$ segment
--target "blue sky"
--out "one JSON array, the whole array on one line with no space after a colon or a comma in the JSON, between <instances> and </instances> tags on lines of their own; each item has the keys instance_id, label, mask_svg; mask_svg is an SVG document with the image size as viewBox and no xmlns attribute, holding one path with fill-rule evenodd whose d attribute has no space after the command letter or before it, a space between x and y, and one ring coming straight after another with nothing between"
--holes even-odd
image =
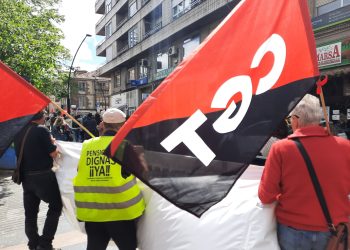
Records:
<instances>
[{"instance_id":1,"label":"blue sky","mask_svg":"<svg viewBox=\"0 0 350 250\"><path fill-rule=\"evenodd\" d=\"M70 50L71 56L73 57L79 45L85 36L85 34L90 34L93 36L87 38L82 45L76 57L73 67L80 67L80 69L90 71L94 70L104 64L105 58L96 56L96 46L103 37L95 35L95 25L101 16L102 15L95 14L95 4L96 0L62 0L59 10L65 17L65 22L60 27L64 33L65 38L62 42L63 46ZM68 62L70 66L71 61Z\"/></svg>"}]
</instances>

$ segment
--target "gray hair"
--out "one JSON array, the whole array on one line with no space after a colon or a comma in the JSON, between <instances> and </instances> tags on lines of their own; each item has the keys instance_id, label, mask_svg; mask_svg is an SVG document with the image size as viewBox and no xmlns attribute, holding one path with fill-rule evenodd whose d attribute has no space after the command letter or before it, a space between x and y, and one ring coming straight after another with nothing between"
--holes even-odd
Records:
<instances>
[{"instance_id":1,"label":"gray hair","mask_svg":"<svg viewBox=\"0 0 350 250\"><path fill-rule=\"evenodd\" d=\"M317 125L320 123L322 116L322 112L319 100L318 98L312 95L308 94L306 94L303 99L299 102L291 113L291 115L294 115L300 118L298 120L299 127L304 127L310 125Z\"/></svg>"}]
</instances>

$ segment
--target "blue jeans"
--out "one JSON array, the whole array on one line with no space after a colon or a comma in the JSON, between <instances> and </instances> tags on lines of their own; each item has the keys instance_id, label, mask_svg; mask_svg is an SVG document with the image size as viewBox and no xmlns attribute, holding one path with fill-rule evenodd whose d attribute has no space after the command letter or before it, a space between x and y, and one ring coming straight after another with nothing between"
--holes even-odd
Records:
<instances>
[{"instance_id":1,"label":"blue jeans","mask_svg":"<svg viewBox=\"0 0 350 250\"><path fill-rule=\"evenodd\" d=\"M326 249L327 244L331 234L330 232L305 231L292 228L282 224L278 223L277 228L277 232L278 240L281 250L322 250Z\"/></svg>"}]
</instances>

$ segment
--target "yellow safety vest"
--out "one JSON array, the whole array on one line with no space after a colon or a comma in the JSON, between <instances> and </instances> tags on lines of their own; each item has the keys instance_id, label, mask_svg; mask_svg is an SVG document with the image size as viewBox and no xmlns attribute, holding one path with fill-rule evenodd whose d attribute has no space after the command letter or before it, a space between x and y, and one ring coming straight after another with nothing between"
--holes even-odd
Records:
<instances>
[{"instance_id":1,"label":"yellow safety vest","mask_svg":"<svg viewBox=\"0 0 350 250\"><path fill-rule=\"evenodd\" d=\"M121 166L102 154L111 141L113 136L104 136L84 141L78 168L78 174L73 180L77 218L82 221L97 222L101 222L125 220L131 220L141 216L145 208L145 205L141 191L136 182L136 178L132 175L124 179L121 175ZM120 144L124 151L125 141Z\"/></svg>"}]
</instances>

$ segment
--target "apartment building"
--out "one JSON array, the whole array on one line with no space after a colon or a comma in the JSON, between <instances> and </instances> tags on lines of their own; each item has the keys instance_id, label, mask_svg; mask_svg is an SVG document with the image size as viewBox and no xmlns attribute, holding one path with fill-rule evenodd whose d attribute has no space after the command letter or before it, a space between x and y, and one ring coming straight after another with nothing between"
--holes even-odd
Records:
<instances>
[{"instance_id":1,"label":"apartment building","mask_svg":"<svg viewBox=\"0 0 350 250\"><path fill-rule=\"evenodd\" d=\"M105 36L104 40L98 44L96 49L97 55L106 57L106 64L98 69L98 75L111 78L111 106L120 108L129 115L133 112L174 68L202 42L233 8L240 1L220 0L113 0L98 0L95 5L95 12L103 15L96 25L96 34Z\"/></svg>"},{"instance_id":2,"label":"apartment building","mask_svg":"<svg viewBox=\"0 0 350 250\"><path fill-rule=\"evenodd\" d=\"M110 100L110 78L103 77L97 76L96 71L89 72L81 70L76 70L71 80L71 100L72 114L83 114L99 112L108 108Z\"/></svg>"},{"instance_id":3,"label":"apartment building","mask_svg":"<svg viewBox=\"0 0 350 250\"><path fill-rule=\"evenodd\" d=\"M130 115L141 103L180 62L197 47L234 7L240 1L219 0L97 0L95 6L95 12L103 15L96 25L96 34L106 36L96 48L98 56L106 56L106 64L97 70L100 76L111 78L111 93L110 106L118 107ZM308 0L309 8L316 40L319 66L321 73L329 75L329 81L324 89L329 117L336 130L347 132L350 137L350 49L350 0Z\"/></svg>"},{"instance_id":4,"label":"apartment building","mask_svg":"<svg viewBox=\"0 0 350 250\"><path fill-rule=\"evenodd\" d=\"M317 53L320 72L327 75L329 79L327 84L323 86L329 119L335 130L334 132L350 139L350 0L313 0L309 2L312 21L317 47Z\"/></svg>"}]
</instances>

